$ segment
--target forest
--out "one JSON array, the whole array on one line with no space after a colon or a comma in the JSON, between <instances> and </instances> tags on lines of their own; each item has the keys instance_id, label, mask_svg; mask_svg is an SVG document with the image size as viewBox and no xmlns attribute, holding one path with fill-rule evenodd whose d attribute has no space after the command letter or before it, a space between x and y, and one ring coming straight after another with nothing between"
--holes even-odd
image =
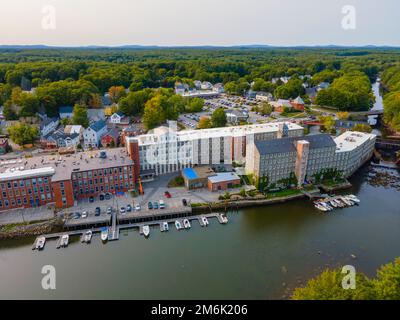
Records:
<instances>
[{"instance_id":1,"label":"forest","mask_svg":"<svg viewBox=\"0 0 400 320\"><path fill-rule=\"evenodd\" d=\"M344 111L368 110L373 104L373 96L371 92L371 84L381 74L386 91L385 104L387 111L384 119L398 129L400 125L399 91L400 87L400 50L385 48L366 48L362 49L348 48L170 48L144 49L104 48L95 49L75 48L50 48L48 49L0 49L0 105L4 105L4 114L8 120L31 115L42 109L49 116L56 115L60 106L77 104L92 108L100 107L103 93L119 90L113 102L119 102L120 109L129 115L143 115L147 106L148 112L158 116L153 122L158 123L183 111L197 110L201 105L200 101L183 100L173 94L174 83L181 82L193 86L193 80L207 81L224 84L226 92L241 95L250 89L272 93L275 97L284 99L295 98L299 95L306 98L303 83L312 86L322 82L331 83L330 87L317 93L315 102L320 105L331 106ZM292 77L287 83L272 80L283 76ZM26 94L31 88L35 88L33 95ZM129 88L129 94L121 93ZM162 114L156 111L163 109Z\"/></svg>"}]
</instances>

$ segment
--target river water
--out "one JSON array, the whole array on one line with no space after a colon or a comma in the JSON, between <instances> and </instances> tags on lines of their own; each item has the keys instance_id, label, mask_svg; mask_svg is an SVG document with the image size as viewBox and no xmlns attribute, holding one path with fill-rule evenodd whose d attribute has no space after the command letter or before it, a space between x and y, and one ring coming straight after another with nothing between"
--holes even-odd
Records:
<instances>
[{"instance_id":1,"label":"river water","mask_svg":"<svg viewBox=\"0 0 400 320\"><path fill-rule=\"evenodd\" d=\"M90 245L82 245L77 238L73 238L68 248L57 250L55 241L49 241L44 251L35 253L31 249L34 238L0 242L0 299L10 298L31 299L87 299L92 298L135 299L283 299L288 298L293 288L300 286L327 267L339 267L350 264L371 276L380 265L387 263L400 255L400 177L397 171L366 166L352 178L353 188L348 191L357 195L361 200L360 206L336 210L329 214L318 212L308 200L302 200L229 213L229 223L223 226L212 220L209 227L203 229L195 222L190 231L177 231L172 228L167 234L152 228L150 239L145 239L133 230L121 235L119 241L103 244L97 234ZM56 271L56 290L44 290L41 285L42 277L41 271L44 265L53 265ZM374 84L374 91L378 97L375 107L379 109L379 84Z\"/></svg>"},{"instance_id":2,"label":"river water","mask_svg":"<svg viewBox=\"0 0 400 320\"><path fill-rule=\"evenodd\" d=\"M221 225L214 219L208 228L202 228L194 222L191 230L179 232L172 228L167 234L152 228L150 239L145 239L133 230L121 236L119 241L103 245L97 235L91 245L82 245L77 238L65 249L57 250L55 241L48 242L43 252L31 252L32 239L16 241L1 241L0 246L0 298L96 298L187 299L191 298L218 299L285 299L293 288L302 284L325 268L352 264L359 270L371 275L378 266L391 261L400 254L400 178L397 172L381 168L376 178L370 178L371 170L367 166L352 178L354 186L351 191L361 199L361 206L335 210L328 214L317 211L308 200L304 200L244 210L228 214L231 221L226 225ZM41 286L41 270L44 265L53 265L56 270L56 290L44 291Z\"/></svg>"}]
</instances>

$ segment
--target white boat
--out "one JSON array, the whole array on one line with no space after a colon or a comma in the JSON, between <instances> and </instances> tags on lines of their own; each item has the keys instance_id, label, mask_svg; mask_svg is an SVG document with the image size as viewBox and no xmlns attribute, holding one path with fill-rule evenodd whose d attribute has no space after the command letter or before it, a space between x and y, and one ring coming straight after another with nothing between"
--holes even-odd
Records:
<instances>
[{"instance_id":1,"label":"white boat","mask_svg":"<svg viewBox=\"0 0 400 320\"><path fill-rule=\"evenodd\" d=\"M316 203L315 205L315 209L316 208L321 211L325 211L324 212L328 211L328 209L318 203Z\"/></svg>"},{"instance_id":2,"label":"white boat","mask_svg":"<svg viewBox=\"0 0 400 320\"><path fill-rule=\"evenodd\" d=\"M150 233L150 227L148 225L144 225L146 226L143 226L143 233L145 237L148 237Z\"/></svg>"},{"instance_id":3,"label":"white boat","mask_svg":"<svg viewBox=\"0 0 400 320\"><path fill-rule=\"evenodd\" d=\"M46 239L45 237L39 237L36 242L35 247L36 250L41 250L43 249L45 245Z\"/></svg>"},{"instance_id":4,"label":"white boat","mask_svg":"<svg viewBox=\"0 0 400 320\"><path fill-rule=\"evenodd\" d=\"M163 224L163 230L161 231L169 231L169 226L168 222L163 222L162 226Z\"/></svg>"},{"instance_id":5,"label":"white boat","mask_svg":"<svg viewBox=\"0 0 400 320\"><path fill-rule=\"evenodd\" d=\"M181 225L180 221L176 220L175 222L175 226L177 230L181 230L182 229L182 225Z\"/></svg>"},{"instance_id":6,"label":"white boat","mask_svg":"<svg viewBox=\"0 0 400 320\"><path fill-rule=\"evenodd\" d=\"M202 217L201 219L203 227L204 226L208 226L209 222L207 218L206 217Z\"/></svg>"},{"instance_id":7,"label":"white boat","mask_svg":"<svg viewBox=\"0 0 400 320\"><path fill-rule=\"evenodd\" d=\"M346 197L348 198L352 201L358 203L362 202L354 195L351 194Z\"/></svg>"},{"instance_id":8,"label":"white boat","mask_svg":"<svg viewBox=\"0 0 400 320\"><path fill-rule=\"evenodd\" d=\"M83 234L82 241L82 242L86 243L90 243L92 238L92 232L93 231L89 230L87 231Z\"/></svg>"},{"instance_id":9,"label":"white boat","mask_svg":"<svg viewBox=\"0 0 400 320\"><path fill-rule=\"evenodd\" d=\"M353 206L353 202L348 199L344 196L343 195L340 199L348 206Z\"/></svg>"},{"instance_id":10,"label":"white boat","mask_svg":"<svg viewBox=\"0 0 400 320\"><path fill-rule=\"evenodd\" d=\"M336 202L332 199L331 200L330 198L329 203L332 207L337 208L338 206Z\"/></svg>"},{"instance_id":11,"label":"white boat","mask_svg":"<svg viewBox=\"0 0 400 320\"><path fill-rule=\"evenodd\" d=\"M223 224L227 224L228 223L228 219L225 214L221 214L220 217L221 221L219 221Z\"/></svg>"},{"instance_id":12,"label":"white boat","mask_svg":"<svg viewBox=\"0 0 400 320\"><path fill-rule=\"evenodd\" d=\"M191 228L191 225L188 219L185 219L183 220L184 228L187 229Z\"/></svg>"},{"instance_id":13,"label":"white boat","mask_svg":"<svg viewBox=\"0 0 400 320\"><path fill-rule=\"evenodd\" d=\"M332 201L334 201L337 205L339 208L343 208L344 206L342 202L337 199L333 199Z\"/></svg>"},{"instance_id":14,"label":"white boat","mask_svg":"<svg viewBox=\"0 0 400 320\"><path fill-rule=\"evenodd\" d=\"M59 248L62 247L67 247L69 242L69 235L67 234L65 234L61 236L59 242Z\"/></svg>"},{"instance_id":15,"label":"white boat","mask_svg":"<svg viewBox=\"0 0 400 320\"><path fill-rule=\"evenodd\" d=\"M322 202L318 203L329 211L331 211L333 208L328 205L328 204L324 202Z\"/></svg>"},{"instance_id":16,"label":"white boat","mask_svg":"<svg viewBox=\"0 0 400 320\"><path fill-rule=\"evenodd\" d=\"M106 227L104 228L102 228L101 231L101 240L103 241L107 241L108 237L108 228Z\"/></svg>"}]
</instances>

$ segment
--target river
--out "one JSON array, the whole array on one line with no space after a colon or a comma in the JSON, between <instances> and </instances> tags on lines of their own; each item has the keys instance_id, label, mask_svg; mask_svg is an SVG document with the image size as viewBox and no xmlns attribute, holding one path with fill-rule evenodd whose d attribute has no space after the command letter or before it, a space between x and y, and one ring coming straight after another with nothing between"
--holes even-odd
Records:
<instances>
[{"instance_id":1,"label":"river","mask_svg":"<svg viewBox=\"0 0 400 320\"><path fill-rule=\"evenodd\" d=\"M396 256L400 256L400 199L399 195L400 178L397 172L380 169L383 175L371 180L368 176L371 169L365 168L352 178L354 186L351 191L361 199L361 206L337 210L328 214L317 211L308 200L304 200L244 210L228 214L230 220L227 225L221 225L214 219L208 228L202 228L195 222L189 231L178 231L171 229L167 234L153 228L149 239L145 239L133 230L121 236L119 241L103 244L96 235L91 245L83 245L76 239L65 249L57 250L55 241L48 242L44 251L35 253L30 249L34 239L0 242L0 298L58 298L86 299L90 298L137 299L285 299L292 288L302 284L325 268L352 264L359 270L372 276L379 265L392 261ZM53 265L56 269L56 290L43 290L41 286L41 270L44 265Z\"/></svg>"}]
</instances>

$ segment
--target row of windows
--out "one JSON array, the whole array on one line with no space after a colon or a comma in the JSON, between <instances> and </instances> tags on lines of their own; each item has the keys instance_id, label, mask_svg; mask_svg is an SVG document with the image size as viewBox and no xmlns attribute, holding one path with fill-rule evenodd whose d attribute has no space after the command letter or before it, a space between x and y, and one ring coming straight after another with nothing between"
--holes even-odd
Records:
<instances>
[{"instance_id":1,"label":"row of windows","mask_svg":"<svg viewBox=\"0 0 400 320\"><path fill-rule=\"evenodd\" d=\"M15 181L10 181L6 183L2 183L1 185L1 189L3 189L9 188L7 189L22 187L29 187L39 185L45 184L43 185L49 185L49 181L48 177L43 177L45 178L30 179Z\"/></svg>"}]
</instances>

